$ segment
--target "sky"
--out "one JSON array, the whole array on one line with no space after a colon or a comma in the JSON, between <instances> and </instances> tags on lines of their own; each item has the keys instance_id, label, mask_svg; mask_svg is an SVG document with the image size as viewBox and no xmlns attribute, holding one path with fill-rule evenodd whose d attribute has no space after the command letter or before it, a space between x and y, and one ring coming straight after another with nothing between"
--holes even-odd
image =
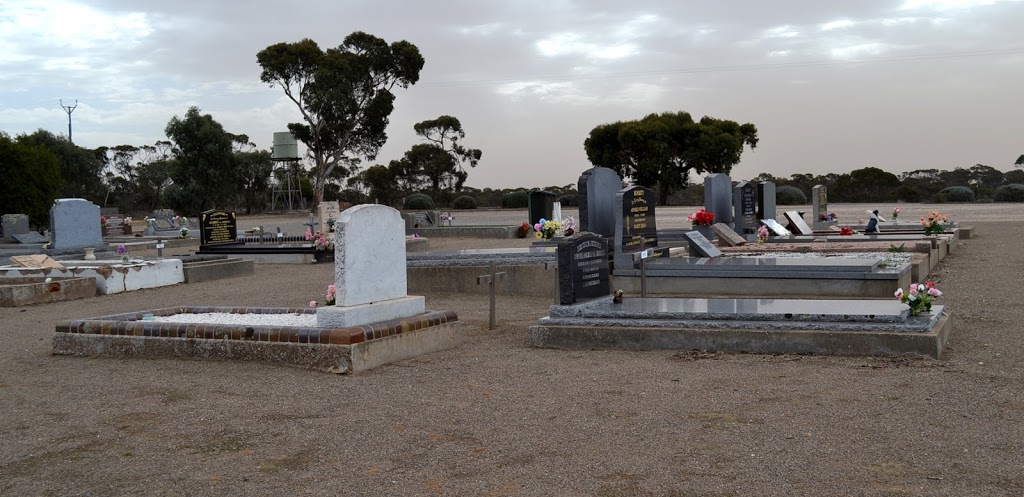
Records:
<instances>
[{"instance_id":1,"label":"sky","mask_svg":"<svg viewBox=\"0 0 1024 497\"><path fill-rule=\"evenodd\" d=\"M628 1L508 0L364 1L322 0L229 2L221 0L0 0L0 130L12 135L43 129L67 135L68 113L60 105L78 104L71 114L73 142L81 146L147 145L165 139L166 122L195 105L236 134L246 133L261 150L271 148L273 133L302 118L280 89L260 82L256 54L268 45L311 38L324 49L337 46L350 33L362 30L391 42L405 39L418 47L426 62L417 85L397 91L387 142L371 165L396 159L418 141L412 124L446 114L459 118L466 132L463 144L484 151L479 166L469 171L468 187L536 187L575 184L581 172L590 166L582 144L594 126L656 113L681 111L757 125L760 141L731 172L734 180L750 179L764 171L773 175L845 173L868 165L897 173L921 169L950 169L982 163L1007 172L1024 150L1023 92L1024 44L1019 35L1024 6L1023 0L865 0L851 3L810 0Z\"/></svg>"}]
</instances>

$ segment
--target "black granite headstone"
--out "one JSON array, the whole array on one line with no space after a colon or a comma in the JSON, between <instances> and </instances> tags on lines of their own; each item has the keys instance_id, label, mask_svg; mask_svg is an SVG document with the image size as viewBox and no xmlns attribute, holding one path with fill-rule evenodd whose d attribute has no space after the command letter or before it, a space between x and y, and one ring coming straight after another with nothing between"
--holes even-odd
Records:
<instances>
[{"instance_id":1,"label":"black granite headstone","mask_svg":"<svg viewBox=\"0 0 1024 497\"><path fill-rule=\"evenodd\" d=\"M694 257L717 257L721 256L720 250L715 246L700 233L696 231L688 231L684 233L688 240L690 248L690 255Z\"/></svg>"},{"instance_id":2,"label":"black granite headstone","mask_svg":"<svg viewBox=\"0 0 1024 497\"><path fill-rule=\"evenodd\" d=\"M537 190L530 192L528 196L528 208L529 224L533 225L539 222L540 219L551 220L553 215L553 206L556 195L550 192Z\"/></svg>"},{"instance_id":3,"label":"black granite headstone","mask_svg":"<svg viewBox=\"0 0 1024 497\"><path fill-rule=\"evenodd\" d=\"M586 231L609 237L615 236L615 201L616 193L622 189L622 179L613 169L602 167L594 167L583 172L578 181L579 203L579 231Z\"/></svg>"},{"instance_id":4,"label":"black granite headstone","mask_svg":"<svg viewBox=\"0 0 1024 497\"><path fill-rule=\"evenodd\" d=\"M634 186L621 190L616 196L620 201L622 221L617 228L616 253L626 253L642 251L647 248L656 247L658 243L655 211L656 195L653 190L640 186Z\"/></svg>"},{"instance_id":5,"label":"black granite headstone","mask_svg":"<svg viewBox=\"0 0 1024 497\"><path fill-rule=\"evenodd\" d=\"M737 233L742 234L751 234L755 232L757 227L756 206L756 190L753 184L746 182L741 182L734 187L734 228Z\"/></svg>"},{"instance_id":6,"label":"black granite headstone","mask_svg":"<svg viewBox=\"0 0 1024 497\"><path fill-rule=\"evenodd\" d=\"M211 245L231 243L237 243L237 225L235 211L213 210L202 212L200 219L201 245Z\"/></svg>"},{"instance_id":7,"label":"black granite headstone","mask_svg":"<svg viewBox=\"0 0 1024 497\"><path fill-rule=\"evenodd\" d=\"M581 233L567 238L558 244L557 249L559 288L559 304L568 305L605 296L610 295L609 268L607 242L604 238L592 233Z\"/></svg>"}]
</instances>

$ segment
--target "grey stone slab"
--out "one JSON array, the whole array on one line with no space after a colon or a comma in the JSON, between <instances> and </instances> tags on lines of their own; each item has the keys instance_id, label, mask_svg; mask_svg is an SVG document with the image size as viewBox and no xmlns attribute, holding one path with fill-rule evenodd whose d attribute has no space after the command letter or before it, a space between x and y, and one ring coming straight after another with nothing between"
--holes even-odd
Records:
<instances>
[{"instance_id":1,"label":"grey stone slab","mask_svg":"<svg viewBox=\"0 0 1024 497\"><path fill-rule=\"evenodd\" d=\"M825 221L828 213L827 198L827 187L823 185L815 185L811 191L811 196L812 208L811 210L812 222L818 222Z\"/></svg>"},{"instance_id":2,"label":"grey stone slab","mask_svg":"<svg viewBox=\"0 0 1024 497\"><path fill-rule=\"evenodd\" d=\"M28 232L26 233L14 234L13 237L16 241L22 244L45 244L50 240L37 232Z\"/></svg>"},{"instance_id":3,"label":"grey stone slab","mask_svg":"<svg viewBox=\"0 0 1024 497\"><path fill-rule=\"evenodd\" d=\"M734 210L734 229L737 233L750 234L755 233L758 226L757 218L756 187L752 184L748 182L740 182L734 188L733 194Z\"/></svg>"},{"instance_id":4,"label":"grey stone slab","mask_svg":"<svg viewBox=\"0 0 1024 497\"><path fill-rule=\"evenodd\" d=\"M616 193L622 189L622 179L613 169L602 167L594 167L585 171L578 180L579 203L579 231L596 233L606 237L612 237L615 233L616 213Z\"/></svg>"},{"instance_id":5,"label":"grey stone slab","mask_svg":"<svg viewBox=\"0 0 1024 497\"><path fill-rule=\"evenodd\" d=\"M57 199L50 211L50 224L52 232L51 247L56 249L80 247L99 247L103 245L100 220L100 210L98 206L84 199Z\"/></svg>"},{"instance_id":6,"label":"grey stone slab","mask_svg":"<svg viewBox=\"0 0 1024 497\"><path fill-rule=\"evenodd\" d=\"M793 233L784 227L774 219L768 218L761 220L761 223L765 225L771 232L778 236L786 237L793 236Z\"/></svg>"},{"instance_id":7,"label":"grey stone slab","mask_svg":"<svg viewBox=\"0 0 1024 497\"><path fill-rule=\"evenodd\" d=\"M657 320L698 320L787 321L903 323L910 317L908 305L895 300L849 300L841 299L819 300L804 299L702 298L641 298L631 297L618 304L607 301L583 308L562 310L559 306L551 306L551 317L622 318Z\"/></svg>"},{"instance_id":8,"label":"grey stone slab","mask_svg":"<svg viewBox=\"0 0 1024 497\"><path fill-rule=\"evenodd\" d=\"M802 235L813 235L813 230L804 220L797 211L786 211L784 214L786 218L795 229L797 234Z\"/></svg>"},{"instance_id":9,"label":"grey stone slab","mask_svg":"<svg viewBox=\"0 0 1024 497\"><path fill-rule=\"evenodd\" d=\"M690 231L683 234L685 235L690 245L690 249L691 256L697 256L711 258L716 258L721 256L721 251L708 240L700 233L696 231Z\"/></svg>"},{"instance_id":10,"label":"grey stone slab","mask_svg":"<svg viewBox=\"0 0 1024 497\"><path fill-rule=\"evenodd\" d=\"M24 214L5 214L0 219L0 225L5 240L14 240L14 235L28 233L30 229L28 216Z\"/></svg>"},{"instance_id":11,"label":"grey stone slab","mask_svg":"<svg viewBox=\"0 0 1024 497\"><path fill-rule=\"evenodd\" d=\"M711 227L719 237L720 240L730 246L738 246L745 245L748 241L738 234L726 225L722 223L715 223Z\"/></svg>"},{"instance_id":12,"label":"grey stone slab","mask_svg":"<svg viewBox=\"0 0 1024 497\"><path fill-rule=\"evenodd\" d=\"M766 181L758 183L758 192L757 196L758 214L757 216L759 220L776 218L776 185L770 181Z\"/></svg>"},{"instance_id":13,"label":"grey stone slab","mask_svg":"<svg viewBox=\"0 0 1024 497\"><path fill-rule=\"evenodd\" d=\"M652 261L648 264L648 270L677 268L684 269L700 269L711 272L747 271L755 269L759 271L799 271L829 273L846 272L869 272L879 269L881 263L880 259L817 258L779 258L719 257L715 258L677 257L678 258L659 259Z\"/></svg>"},{"instance_id":14,"label":"grey stone slab","mask_svg":"<svg viewBox=\"0 0 1024 497\"><path fill-rule=\"evenodd\" d=\"M733 222L733 203L732 199L733 191L731 179L728 175L718 173L705 176L704 183L705 210L714 214L716 222L720 222L731 226Z\"/></svg>"}]
</instances>

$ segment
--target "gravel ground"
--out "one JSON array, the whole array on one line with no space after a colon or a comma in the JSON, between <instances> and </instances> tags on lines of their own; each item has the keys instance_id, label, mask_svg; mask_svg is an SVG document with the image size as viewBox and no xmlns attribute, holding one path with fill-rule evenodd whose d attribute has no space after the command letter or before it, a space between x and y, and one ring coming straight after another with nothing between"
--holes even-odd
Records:
<instances>
[{"instance_id":1,"label":"gravel ground","mask_svg":"<svg viewBox=\"0 0 1024 497\"><path fill-rule=\"evenodd\" d=\"M48 354L55 321L177 305L300 306L321 295L332 278L331 266L260 265L255 275L22 308L0 308L0 496L408 495L779 496L803 495L1014 496L1024 495L1024 354L1021 343L1022 211L1009 208L992 222L974 220L978 232L937 268L936 278L954 315L955 331L945 360L665 352L565 351L528 348L525 328L546 313L547 298L500 296L498 330L487 331L486 296L428 294L428 308L456 310L469 336L464 346L346 377L259 363L57 357ZM432 240L433 248L496 246L497 240Z\"/></svg>"}]
</instances>

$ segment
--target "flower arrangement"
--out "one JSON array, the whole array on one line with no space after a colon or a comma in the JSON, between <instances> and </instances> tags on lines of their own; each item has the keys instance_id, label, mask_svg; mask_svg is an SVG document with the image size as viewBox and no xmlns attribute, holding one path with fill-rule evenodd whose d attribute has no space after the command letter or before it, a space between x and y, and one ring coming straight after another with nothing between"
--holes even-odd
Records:
<instances>
[{"instance_id":1,"label":"flower arrangement","mask_svg":"<svg viewBox=\"0 0 1024 497\"><path fill-rule=\"evenodd\" d=\"M831 221L838 221L838 216L834 213L829 213L827 214L822 214L819 216L819 220L824 222Z\"/></svg>"},{"instance_id":2,"label":"flower arrangement","mask_svg":"<svg viewBox=\"0 0 1024 497\"><path fill-rule=\"evenodd\" d=\"M101 216L100 221L101 227L106 227L108 222L106 217L105 216Z\"/></svg>"},{"instance_id":3,"label":"flower arrangement","mask_svg":"<svg viewBox=\"0 0 1024 497\"><path fill-rule=\"evenodd\" d=\"M326 222L329 232L335 232L335 226L336 222L334 218L331 216L329 216L327 221Z\"/></svg>"},{"instance_id":4,"label":"flower arrangement","mask_svg":"<svg viewBox=\"0 0 1024 497\"><path fill-rule=\"evenodd\" d=\"M130 226L132 223L132 218L130 217L127 217L123 218L123 225L128 226Z\"/></svg>"},{"instance_id":5,"label":"flower arrangement","mask_svg":"<svg viewBox=\"0 0 1024 497\"><path fill-rule=\"evenodd\" d=\"M850 227L846 226L844 226L840 228L840 236L851 236L853 235L853 231Z\"/></svg>"},{"instance_id":6,"label":"flower arrangement","mask_svg":"<svg viewBox=\"0 0 1024 497\"><path fill-rule=\"evenodd\" d=\"M516 234L518 238L525 238L530 232L532 230L528 223L524 222L517 230Z\"/></svg>"},{"instance_id":7,"label":"flower arrangement","mask_svg":"<svg viewBox=\"0 0 1024 497\"><path fill-rule=\"evenodd\" d=\"M317 251L324 251L333 250L334 246L333 241L329 239L323 234L319 232L313 233L309 227L307 227L306 240L312 242L313 248Z\"/></svg>"},{"instance_id":8,"label":"flower arrangement","mask_svg":"<svg viewBox=\"0 0 1024 497\"><path fill-rule=\"evenodd\" d=\"M156 219L151 217L146 217L145 216L144 221L149 228L155 228L155 223Z\"/></svg>"},{"instance_id":9,"label":"flower arrangement","mask_svg":"<svg viewBox=\"0 0 1024 497\"><path fill-rule=\"evenodd\" d=\"M562 220L563 234L566 236L572 236L576 231L576 222L574 218L569 216Z\"/></svg>"},{"instance_id":10,"label":"flower arrangement","mask_svg":"<svg viewBox=\"0 0 1024 497\"><path fill-rule=\"evenodd\" d=\"M561 229L561 224L557 221L541 218L534 226L535 233L535 237L539 239L540 238L549 239L553 238L558 230Z\"/></svg>"},{"instance_id":11,"label":"flower arrangement","mask_svg":"<svg viewBox=\"0 0 1024 497\"><path fill-rule=\"evenodd\" d=\"M759 245L764 243L769 237L769 232L766 226L761 225L757 232L757 242Z\"/></svg>"},{"instance_id":12,"label":"flower arrangement","mask_svg":"<svg viewBox=\"0 0 1024 497\"><path fill-rule=\"evenodd\" d=\"M932 281L921 284L912 283L906 293L901 287L893 294L897 299L909 306L911 315L917 315L923 312L930 312L933 300L943 294Z\"/></svg>"},{"instance_id":13,"label":"flower arrangement","mask_svg":"<svg viewBox=\"0 0 1024 497\"><path fill-rule=\"evenodd\" d=\"M944 216L937 210L928 213L927 217L923 216L919 219L924 227L925 235L931 235L943 233L950 220L949 216Z\"/></svg>"},{"instance_id":14,"label":"flower arrangement","mask_svg":"<svg viewBox=\"0 0 1024 497\"><path fill-rule=\"evenodd\" d=\"M181 227L179 231L178 238L182 239L187 238L189 233L189 229L186 227Z\"/></svg>"},{"instance_id":15,"label":"flower arrangement","mask_svg":"<svg viewBox=\"0 0 1024 497\"><path fill-rule=\"evenodd\" d=\"M897 219L901 211L902 210L898 207L895 207L892 212L892 216L891 216L894 220Z\"/></svg>"},{"instance_id":16,"label":"flower arrangement","mask_svg":"<svg viewBox=\"0 0 1024 497\"><path fill-rule=\"evenodd\" d=\"M336 299L336 288L335 284L330 284L327 288L325 296L325 300L324 305L335 305ZM309 300L309 308L315 308L318 304L316 300Z\"/></svg>"},{"instance_id":17,"label":"flower arrangement","mask_svg":"<svg viewBox=\"0 0 1024 497\"><path fill-rule=\"evenodd\" d=\"M691 222L693 227L700 226L710 226L714 222L715 216L713 213L707 212L704 208L695 213L688 216L687 219Z\"/></svg>"},{"instance_id":18,"label":"flower arrangement","mask_svg":"<svg viewBox=\"0 0 1024 497\"><path fill-rule=\"evenodd\" d=\"M181 226L186 226L188 222L188 218L184 216L180 216L176 215L173 219L174 219L176 225Z\"/></svg>"},{"instance_id":19,"label":"flower arrangement","mask_svg":"<svg viewBox=\"0 0 1024 497\"><path fill-rule=\"evenodd\" d=\"M128 248L123 244L119 244L116 248L116 253L121 256L122 263L128 263L129 261Z\"/></svg>"}]
</instances>

